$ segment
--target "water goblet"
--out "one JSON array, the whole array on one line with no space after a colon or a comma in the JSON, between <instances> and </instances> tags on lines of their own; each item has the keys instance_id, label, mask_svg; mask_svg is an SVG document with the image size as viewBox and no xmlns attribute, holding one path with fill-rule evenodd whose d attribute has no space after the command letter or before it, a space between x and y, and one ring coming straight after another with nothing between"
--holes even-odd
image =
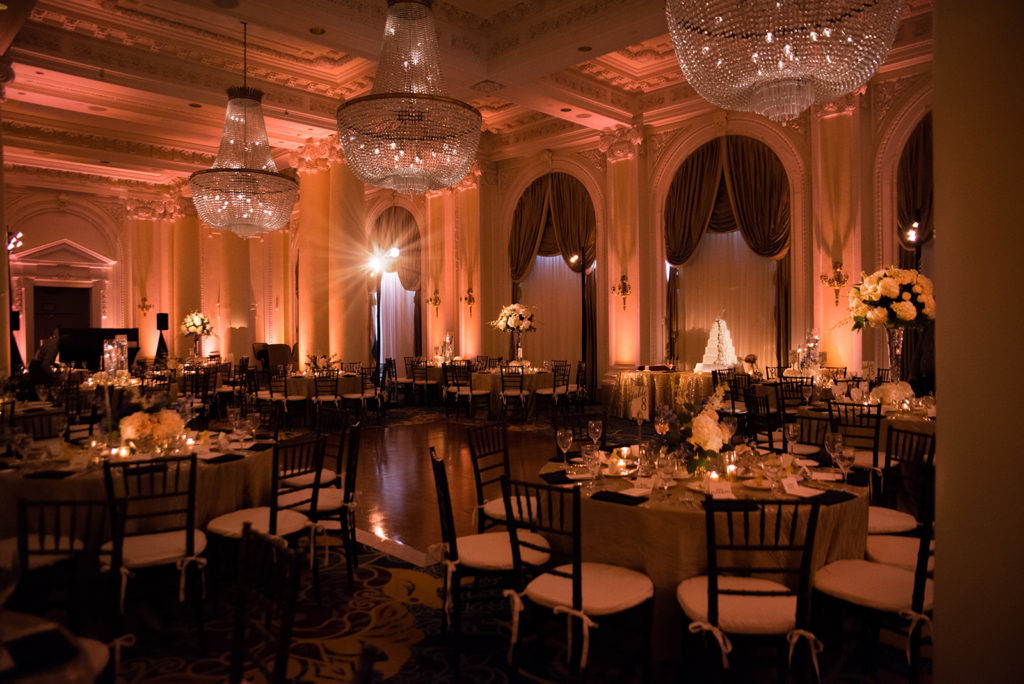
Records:
<instances>
[{"instance_id":1,"label":"water goblet","mask_svg":"<svg viewBox=\"0 0 1024 684\"><path fill-rule=\"evenodd\" d=\"M839 450L836 456L837 463L843 475L843 481L846 485L848 473L855 460L854 451L854 447L846 445L843 445Z\"/></svg>"},{"instance_id":2,"label":"water goblet","mask_svg":"<svg viewBox=\"0 0 1024 684\"><path fill-rule=\"evenodd\" d=\"M241 408L237 406L229 406L226 410L227 416L229 423L232 427L232 431L235 433L239 432L242 422Z\"/></svg>"},{"instance_id":3,"label":"water goblet","mask_svg":"<svg viewBox=\"0 0 1024 684\"><path fill-rule=\"evenodd\" d=\"M763 459L761 465L769 484L769 491L774 492L783 466L777 454L771 453Z\"/></svg>"},{"instance_id":4,"label":"water goblet","mask_svg":"<svg viewBox=\"0 0 1024 684\"><path fill-rule=\"evenodd\" d=\"M675 484L674 477L678 464L675 455L662 450L657 459L656 463L657 471L659 475L659 484L660 488L666 490L670 488Z\"/></svg>"},{"instance_id":5,"label":"water goblet","mask_svg":"<svg viewBox=\"0 0 1024 684\"><path fill-rule=\"evenodd\" d=\"M801 390L805 404L809 404L811 397L813 393L813 387L809 384L803 384Z\"/></svg>"},{"instance_id":6,"label":"water goblet","mask_svg":"<svg viewBox=\"0 0 1024 684\"><path fill-rule=\"evenodd\" d=\"M843 433L830 431L825 434L824 443L826 451L831 457L834 467L838 467L838 459L837 455L842 451L843 445Z\"/></svg>"},{"instance_id":7,"label":"water goblet","mask_svg":"<svg viewBox=\"0 0 1024 684\"><path fill-rule=\"evenodd\" d=\"M45 402L49 400L49 387L44 384L36 384L35 389L36 393L40 401Z\"/></svg>"},{"instance_id":8,"label":"water goblet","mask_svg":"<svg viewBox=\"0 0 1024 684\"><path fill-rule=\"evenodd\" d=\"M726 443L731 445L732 439L736 432L738 427L738 418L735 416L729 415L731 416L724 416L721 420L721 424L724 426L728 436Z\"/></svg>"},{"instance_id":9,"label":"water goblet","mask_svg":"<svg viewBox=\"0 0 1024 684\"><path fill-rule=\"evenodd\" d=\"M800 433L800 424L797 422L793 422L785 424L785 433L787 449L792 453L793 445L799 441Z\"/></svg>"},{"instance_id":10,"label":"water goblet","mask_svg":"<svg viewBox=\"0 0 1024 684\"><path fill-rule=\"evenodd\" d=\"M587 427L589 435L596 448L601 437L603 429L603 422L599 419L592 419L588 421Z\"/></svg>"},{"instance_id":11,"label":"water goblet","mask_svg":"<svg viewBox=\"0 0 1024 684\"><path fill-rule=\"evenodd\" d=\"M558 448L562 451L563 457L563 461L568 465L568 460L567 453L573 442L573 433L571 429L567 428L561 428L557 430L556 437L556 441Z\"/></svg>"}]
</instances>

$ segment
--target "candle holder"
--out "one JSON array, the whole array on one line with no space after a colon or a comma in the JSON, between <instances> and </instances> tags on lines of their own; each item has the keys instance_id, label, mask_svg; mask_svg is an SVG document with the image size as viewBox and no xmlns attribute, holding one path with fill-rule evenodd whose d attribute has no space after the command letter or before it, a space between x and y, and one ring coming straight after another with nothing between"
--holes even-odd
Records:
<instances>
[{"instance_id":1,"label":"candle holder","mask_svg":"<svg viewBox=\"0 0 1024 684\"><path fill-rule=\"evenodd\" d=\"M613 294L622 298L622 302L623 310L625 310L627 297L631 294L631 288L627 274L622 274L619 284L610 288Z\"/></svg>"},{"instance_id":2,"label":"candle holder","mask_svg":"<svg viewBox=\"0 0 1024 684\"><path fill-rule=\"evenodd\" d=\"M147 316L149 310L153 308L152 304L149 303L147 297L143 296L140 303L136 306L142 313L144 317Z\"/></svg>"},{"instance_id":3,"label":"candle holder","mask_svg":"<svg viewBox=\"0 0 1024 684\"><path fill-rule=\"evenodd\" d=\"M476 301L474 296L472 287L467 289L466 296L461 298L460 301L464 302L467 304L469 311L469 316L472 317L472 308Z\"/></svg>"},{"instance_id":4,"label":"candle holder","mask_svg":"<svg viewBox=\"0 0 1024 684\"><path fill-rule=\"evenodd\" d=\"M831 274L822 274L820 278L823 285L834 290L835 300L835 304L838 308L839 302L839 295L841 288L847 284L848 280L848 275L842 270L842 262L833 261L833 269Z\"/></svg>"},{"instance_id":5,"label":"candle holder","mask_svg":"<svg viewBox=\"0 0 1024 684\"><path fill-rule=\"evenodd\" d=\"M439 295L439 291L436 287L433 292L432 296L426 299L426 303L434 308L435 312L435 317L437 317L439 312L439 308L441 304L441 299Z\"/></svg>"}]
</instances>

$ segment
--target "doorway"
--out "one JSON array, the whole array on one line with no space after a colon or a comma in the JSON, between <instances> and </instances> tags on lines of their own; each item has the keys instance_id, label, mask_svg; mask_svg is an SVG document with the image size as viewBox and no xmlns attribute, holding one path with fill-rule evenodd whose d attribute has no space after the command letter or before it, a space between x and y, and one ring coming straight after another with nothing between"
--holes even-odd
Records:
<instances>
[{"instance_id":1,"label":"doorway","mask_svg":"<svg viewBox=\"0 0 1024 684\"><path fill-rule=\"evenodd\" d=\"M69 328L88 328L91 324L91 287L59 287L35 286L34 293L33 331L38 339L37 345L50 336L56 327Z\"/></svg>"}]
</instances>

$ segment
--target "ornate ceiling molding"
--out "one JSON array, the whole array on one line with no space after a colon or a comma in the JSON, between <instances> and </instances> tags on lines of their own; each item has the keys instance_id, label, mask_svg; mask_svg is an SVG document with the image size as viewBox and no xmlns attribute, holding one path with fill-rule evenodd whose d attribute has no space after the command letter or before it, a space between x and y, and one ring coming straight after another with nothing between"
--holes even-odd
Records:
<instances>
[{"instance_id":1,"label":"ornate ceiling molding","mask_svg":"<svg viewBox=\"0 0 1024 684\"><path fill-rule=\"evenodd\" d=\"M165 161L179 162L198 167L210 167L215 160L216 155L188 149L110 137L74 130L61 129L44 125L5 119L2 124L5 141L9 145L18 141L31 141L52 143L74 147L132 155Z\"/></svg>"},{"instance_id":2,"label":"ornate ceiling molding","mask_svg":"<svg viewBox=\"0 0 1024 684\"><path fill-rule=\"evenodd\" d=\"M610 131L601 132L597 148L605 154L609 162L628 160L635 158L644 139L642 128L638 126L620 127Z\"/></svg>"},{"instance_id":3,"label":"ornate ceiling molding","mask_svg":"<svg viewBox=\"0 0 1024 684\"><path fill-rule=\"evenodd\" d=\"M71 186L84 185L96 185L103 186L111 190L123 190L144 191L172 195L180 192L187 183L187 179L168 184L149 183L143 181L127 180L110 176L67 171L29 166L21 164L8 164L4 163L4 172L8 183L16 182L15 175L27 178L46 179Z\"/></svg>"}]
</instances>

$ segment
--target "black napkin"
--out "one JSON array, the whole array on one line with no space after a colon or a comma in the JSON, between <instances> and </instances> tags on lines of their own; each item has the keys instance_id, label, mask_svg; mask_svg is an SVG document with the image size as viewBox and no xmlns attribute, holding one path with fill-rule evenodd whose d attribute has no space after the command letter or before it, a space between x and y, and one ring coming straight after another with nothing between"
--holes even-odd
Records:
<instances>
[{"instance_id":1,"label":"black napkin","mask_svg":"<svg viewBox=\"0 0 1024 684\"><path fill-rule=\"evenodd\" d=\"M260 451L272 448L274 443L257 443L245 448L245 450L254 451Z\"/></svg>"},{"instance_id":2,"label":"black napkin","mask_svg":"<svg viewBox=\"0 0 1024 684\"><path fill-rule=\"evenodd\" d=\"M73 475L75 471L61 470L38 470L40 471L27 472L23 477L31 479L61 479Z\"/></svg>"},{"instance_id":3,"label":"black napkin","mask_svg":"<svg viewBox=\"0 0 1024 684\"><path fill-rule=\"evenodd\" d=\"M563 469L546 473L541 473L540 476L546 483L553 485L560 485L573 483L574 481L569 479L565 471Z\"/></svg>"},{"instance_id":4,"label":"black napkin","mask_svg":"<svg viewBox=\"0 0 1024 684\"><path fill-rule=\"evenodd\" d=\"M617 491L603 490L595 493L590 497L590 499L628 505L637 505L649 500L647 496L630 496Z\"/></svg>"},{"instance_id":5,"label":"black napkin","mask_svg":"<svg viewBox=\"0 0 1024 684\"><path fill-rule=\"evenodd\" d=\"M23 410L22 413L33 413L42 412L48 410L44 407L31 407Z\"/></svg>"},{"instance_id":6,"label":"black napkin","mask_svg":"<svg viewBox=\"0 0 1024 684\"><path fill-rule=\"evenodd\" d=\"M203 462L210 464L219 464L244 459L243 455L235 453L228 453L222 455L203 460Z\"/></svg>"},{"instance_id":7,"label":"black napkin","mask_svg":"<svg viewBox=\"0 0 1024 684\"><path fill-rule=\"evenodd\" d=\"M259 440L273 440L273 435L269 433L257 433L254 435L254 439Z\"/></svg>"},{"instance_id":8,"label":"black napkin","mask_svg":"<svg viewBox=\"0 0 1024 684\"><path fill-rule=\"evenodd\" d=\"M823 494L815 497L811 500L818 502L822 505L832 505L842 503L856 498L856 494L838 490L825 490Z\"/></svg>"}]
</instances>

